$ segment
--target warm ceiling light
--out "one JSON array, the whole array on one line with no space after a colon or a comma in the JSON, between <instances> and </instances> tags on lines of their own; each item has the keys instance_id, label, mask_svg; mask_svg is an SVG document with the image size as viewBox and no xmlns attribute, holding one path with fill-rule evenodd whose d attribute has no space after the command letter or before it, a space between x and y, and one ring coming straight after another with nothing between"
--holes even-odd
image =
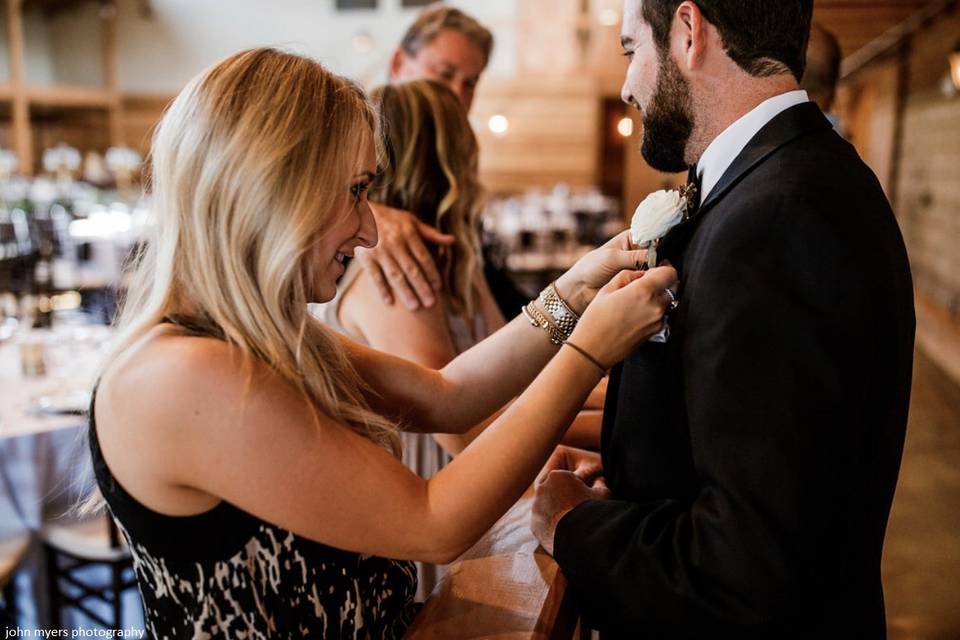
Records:
<instances>
[{"instance_id":1,"label":"warm ceiling light","mask_svg":"<svg viewBox=\"0 0 960 640\"><path fill-rule=\"evenodd\" d=\"M634 131L634 123L631 117L624 117L618 122L617 127L618 132L623 138L628 138L632 136Z\"/></svg>"},{"instance_id":2,"label":"warm ceiling light","mask_svg":"<svg viewBox=\"0 0 960 640\"><path fill-rule=\"evenodd\" d=\"M954 85L957 90L960 91L960 42L958 42L953 51L949 57L951 77Z\"/></svg>"},{"instance_id":3,"label":"warm ceiling light","mask_svg":"<svg viewBox=\"0 0 960 640\"><path fill-rule=\"evenodd\" d=\"M505 115L498 114L491 117L488 122L489 129L496 137L504 137L507 133L509 129L509 121Z\"/></svg>"},{"instance_id":4,"label":"warm ceiling light","mask_svg":"<svg viewBox=\"0 0 960 640\"><path fill-rule=\"evenodd\" d=\"M611 27L616 26L620 21L620 12L615 9L609 8L601 10L598 14L598 21L602 26Z\"/></svg>"}]
</instances>

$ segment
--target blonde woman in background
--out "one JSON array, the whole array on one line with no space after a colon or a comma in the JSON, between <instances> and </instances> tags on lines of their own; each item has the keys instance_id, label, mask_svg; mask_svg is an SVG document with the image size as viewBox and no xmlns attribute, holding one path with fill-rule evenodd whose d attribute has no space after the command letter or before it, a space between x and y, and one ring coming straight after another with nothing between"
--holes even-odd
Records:
<instances>
[{"instance_id":1,"label":"blonde woman in background","mask_svg":"<svg viewBox=\"0 0 960 640\"><path fill-rule=\"evenodd\" d=\"M375 89L372 98L381 118L385 154L382 168L371 186L370 201L418 213L420 221L453 238L454 243L436 246L433 257L444 285L438 303L429 309L411 310L382 302L369 273L352 260L338 284L338 292L333 301L316 308L327 325L369 346L438 370L506 323L493 300L483 275L479 249L478 226L484 195L477 178L478 145L466 116L456 96L447 87L432 81L421 80ZM468 434L401 434L404 463L424 478L429 478L461 451L475 434L474 429Z\"/></svg>"},{"instance_id":2,"label":"blonde woman in background","mask_svg":"<svg viewBox=\"0 0 960 640\"><path fill-rule=\"evenodd\" d=\"M479 219L484 203L484 191L478 180L478 144L468 120L454 93L442 84L424 79L375 89L372 97L382 119L385 154L383 165L371 188L370 201L395 208L418 212L419 221L451 237L453 244L435 246L432 257L443 280L439 304L429 309L411 310L383 302L371 274L352 261L339 283L337 297L318 309L328 325L370 346L433 368L440 368L506 323L484 277L479 246ZM422 477L430 477L475 437L483 425L463 435L435 434L433 439L417 434L402 434L405 462ZM599 421L593 417L575 422L565 436L573 445L589 447L599 446Z\"/></svg>"},{"instance_id":3,"label":"blonde woman in background","mask_svg":"<svg viewBox=\"0 0 960 640\"><path fill-rule=\"evenodd\" d=\"M237 53L193 79L165 113L152 141L155 232L138 264L119 323L119 340L102 373L90 414L90 447L100 491L130 544L144 602L148 633L157 638L401 637L416 612L414 560L446 563L471 545L527 488L603 371L659 329L675 274L669 267L641 273L619 271L644 257L615 243L591 253L557 281L557 288L582 316L565 349L554 345L547 333L520 317L439 371L371 350L327 330L308 313L307 303L332 300L346 256L378 239L365 194L376 173L376 118L360 89L305 58L266 48ZM523 395L468 448L430 481L417 477L398 461L397 425L423 432L461 432L481 421L525 387Z\"/></svg>"},{"instance_id":4,"label":"blonde woman in background","mask_svg":"<svg viewBox=\"0 0 960 640\"><path fill-rule=\"evenodd\" d=\"M418 213L420 221L455 239L452 245L436 245L433 259L443 281L436 306L414 310L384 303L369 272L354 260L348 264L334 300L315 309L327 325L371 347L438 370L506 324L484 277L479 245L479 217L483 208L484 192L478 181L478 144L458 97L443 84L424 79L375 89L372 97L382 119L385 154L383 166L370 189L371 202ZM436 434L400 433L403 462L422 478L431 478L490 423L490 418L464 434ZM599 448L600 411L580 414L565 436L565 442L579 446ZM418 600L426 599L444 572L440 567L418 564Z\"/></svg>"}]
</instances>

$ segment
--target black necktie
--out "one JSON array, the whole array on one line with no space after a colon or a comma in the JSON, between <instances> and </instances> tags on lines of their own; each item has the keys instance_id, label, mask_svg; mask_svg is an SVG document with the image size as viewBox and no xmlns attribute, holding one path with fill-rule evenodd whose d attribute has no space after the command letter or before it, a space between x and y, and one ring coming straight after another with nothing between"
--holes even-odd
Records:
<instances>
[{"instance_id":1,"label":"black necktie","mask_svg":"<svg viewBox=\"0 0 960 640\"><path fill-rule=\"evenodd\" d=\"M700 177L697 171L697 164L689 166L687 185L687 208L686 217L689 218L695 216L701 203L701 190L702 186Z\"/></svg>"}]
</instances>

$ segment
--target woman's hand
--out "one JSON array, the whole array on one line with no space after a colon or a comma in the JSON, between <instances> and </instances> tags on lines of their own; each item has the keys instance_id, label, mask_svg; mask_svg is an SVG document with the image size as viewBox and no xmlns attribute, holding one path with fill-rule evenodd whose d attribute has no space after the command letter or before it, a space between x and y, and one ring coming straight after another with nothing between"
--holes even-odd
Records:
<instances>
[{"instance_id":1,"label":"woman's hand","mask_svg":"<svg viewBox=\"0 0 960 640\"><path fill-rule=\"evenodd\" d=\"M609 367L622 360L639 344L662 330L664 312L673 299L665 291L677 283L677 273L672 267L666 266L644 271L622 271L598 292L594 301L587 309L570 338L572 342L589 353L603 365Z\"/></svg>"},{"instance_id":2,"label":"woman's hand","mask_svg":"<svg viewBox=\"0 0 960 640\"><path fill-rule=\"evenodd\" d=\"M435 293L441 290L442 282L432 257L423 241L435 244L450 245L456 240L453 236L442 234L434 228L419 221L413 214L371 202L371 208L377 224L379 237L378 246L367 249L358 247L355 254L357 260L370 276L385 304L393 305L395 292L407 309L415 310L422 307L431 308L437 299Z\"/></svg>"},{"instance_id":3,"label":"woman's hand","mask_svg":"<svg viewBox=\"0 0 960 640\"><path fill-rule=\"evenodd\" d=\"M633 248L630 243L630 233L629 229L619 234L602 246L585 255L555 282L558 293L578 314L582 314L599 290L620 272L626 269L639 270L646 262L646 251Z\"/></svg>"}]
</instances>

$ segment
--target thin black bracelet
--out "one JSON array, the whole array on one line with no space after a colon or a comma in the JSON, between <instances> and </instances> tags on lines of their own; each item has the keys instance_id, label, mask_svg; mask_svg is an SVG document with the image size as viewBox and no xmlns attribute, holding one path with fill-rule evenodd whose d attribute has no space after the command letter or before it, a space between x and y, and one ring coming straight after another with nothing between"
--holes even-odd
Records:
<instances>
[{"instance_id":1,"label":"thin black bracelet","mask_svg":"<svg viewBox=\"0 0 960 640\"><path fill-rule=\"evenodd\" d=\"M602 375L605 376L607 372L607 368L602 365L597 359L590 355L587 351L573 343L568 339L563 344L570 347L580 354L599 369Z\"/></svg>"}]
</instances>

